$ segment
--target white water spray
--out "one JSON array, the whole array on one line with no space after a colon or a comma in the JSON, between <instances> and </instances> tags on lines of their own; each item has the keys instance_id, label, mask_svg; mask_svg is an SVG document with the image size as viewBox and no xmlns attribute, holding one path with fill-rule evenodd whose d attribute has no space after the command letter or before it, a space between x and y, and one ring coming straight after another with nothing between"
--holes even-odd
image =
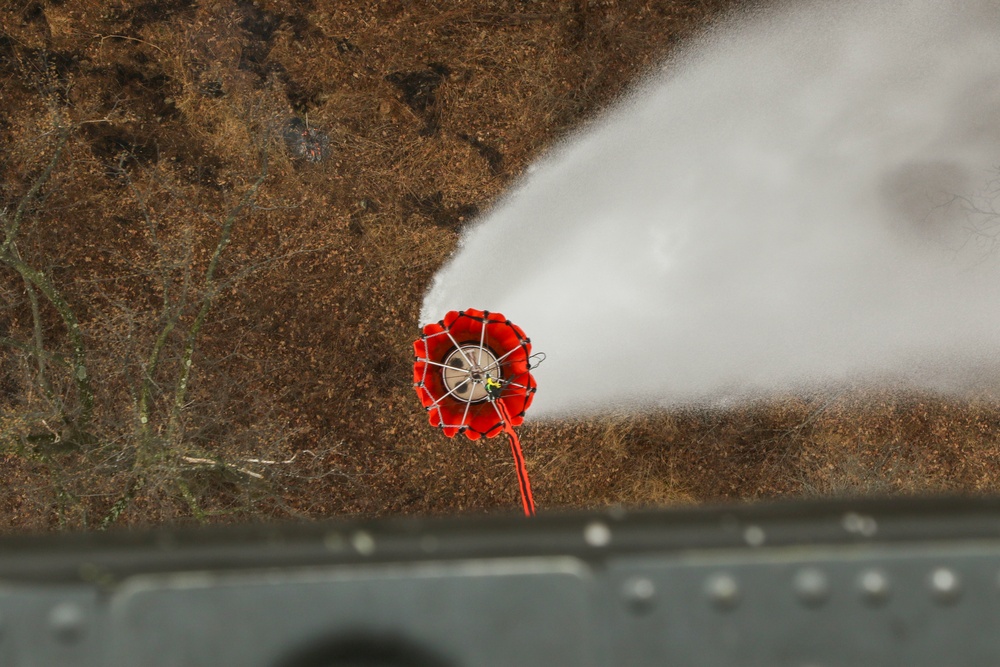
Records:
<instances>
[{"instance_id":1,"label":"white water spray","mask_svg":"<svg viewBox=\"0 0 1000 667\"><path fill-rule=\"evenodd\" d=\"M549 359L536 371L540 387L532 414L554 415L638 401L668 404L714 401L863 381L898 382L933 391L956 391L1000 377L1000 251L991 247L1000 223L989 211L990 197L1000 195L997 167L1000 163L1000 5L990 0L841 1L772 9L753 17L734 17L666 66L606 116L541 162L495 209L465 235L455 256L437 275L421 312L424 321L438 320L448 310L472 307L502 312L522 326Z\"/></svg>"}]
</instances>

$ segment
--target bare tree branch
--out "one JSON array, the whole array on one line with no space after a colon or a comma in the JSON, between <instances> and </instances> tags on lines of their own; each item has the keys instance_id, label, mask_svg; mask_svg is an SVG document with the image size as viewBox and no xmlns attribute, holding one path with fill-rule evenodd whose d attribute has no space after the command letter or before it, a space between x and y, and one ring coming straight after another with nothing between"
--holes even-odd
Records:
<instances>
[{"instance_id":1,"label":"bare tree branch","mask_svg":"<svg viewBox=\"0 0 1000 667\"><path fill-rule=\"evenodd\" d=\"M78 430L85 431L93 411L94 397L87 368L86 349L78 321L73 310L61 293L52 283L44 272L35 269L24 262L13 253L0 254L0 262L14 269L26 281L34 285L48 300L53 305L60 316L69 336L72 349L73 378L78 391L81 408L78 425Z\"/></svg>"},{"instance_id":2,"label":"bare tree branch","mask_svg":"<svg viewBox=\"0 0 1000 667\"><path fill-rule=\"evenodd\" d=\"M28 191L20 200L12 218L4 227L4 240L0 247L0 254L8 254L18 234L23 217L30 204L36 197L42 188L49 180L63 153L69 137L71 128L67 126L58 126L59 132L59 138L53 155L43 172L35 179Z\"/></svg>"},{"instance_id":3,"label":"bare tree branch","mask_svg":"<svg viewBox=\"0 0 1000 667\"><path fill-rule=\"evenodd\" d=\"M222 230L205 274L202 285L202 300L200 309L188 332L182 356L180 375L176 387L172 411L168 427L168 438L173 439L179 426L180 415L183 410L192 366L192 360L198 337L217 294L215 275L221 255L230 242L234 224L240 215L254 200L260 187L268 176L268 157L266 145L262 151L261 169L257 179L227 216L222 226Z\"/></svg>"}]
</instances>

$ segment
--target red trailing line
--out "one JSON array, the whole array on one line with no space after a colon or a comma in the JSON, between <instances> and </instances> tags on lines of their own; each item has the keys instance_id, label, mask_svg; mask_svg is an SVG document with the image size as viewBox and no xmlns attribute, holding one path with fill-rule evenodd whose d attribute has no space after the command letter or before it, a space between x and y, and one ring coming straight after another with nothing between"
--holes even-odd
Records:
<instances>
[{"instance_id":1,"label":"red trailing line","mask_svg":"<svg viewBox=\"0 0 1000 667\"><path fill-rule=\"evenodd\" d=\"M514 459L521 497L525 515L530 517L535 515L535 508L526 467L518 436L513 427L509 416L502 402L495 400L495 404L500 411L503 422L503 429L509 440Z\"/></svg>"}]
</instances>

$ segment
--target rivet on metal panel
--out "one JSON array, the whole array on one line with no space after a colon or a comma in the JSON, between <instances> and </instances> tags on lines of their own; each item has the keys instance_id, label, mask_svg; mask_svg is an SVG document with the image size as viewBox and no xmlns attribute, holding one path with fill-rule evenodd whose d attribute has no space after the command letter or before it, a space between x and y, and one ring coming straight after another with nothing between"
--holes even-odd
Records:
<instances>
[{"instance_id":1,"label":"rivet on metal panel","mask_svg":"<svg viewBox=\"0 0 1000 667\"><path fill-rule=\"evenodd\" d=\"M49 614L49 625L56 639L65 643L74 643L81 638L84 628L84 612L76 603L64 602L54 607Z\"/></svg>"},{"instance_id":2,"label":"rivet on metal panel","mask_svg":"<svg viewBox=\"0 0 1000 667\"><path fill-rule=\"evenodd\" d=\"M652 606L655 594L655 585L650 579L643 577L634 577L625 581L622 588L622 595L629 608L635 612L643 612L649 610Z\"/></svg>"},{"instance_id":3,"label":"rivet on metal panel","mask_svg":"<svg viewBox=\"0 0 1000 667\"><path fill-rule=\"evenodd\" d=\"M816 607L822 604L829 598L830 588L826 575L819 569L810 567L799 570L795 575L793 585L796 595L803 604L812 607Z\"/></svg>"},{"instance_id":4,"label":"rivet on metal panel","mask_svg":"<svg viewBox=\"0 0 1000 667\"><path fill-rule=\"evenodd\" d=\"M763 545L766 539L765 531L760 527L755 525L751 525L746 527L743 534L744 539L749 546L754 547L758 547Z\"/></svg>"},{"instance_id":5,"label":"rivet on metal panel","mask_svg":"<svg viewBox=\"0 0 1000 667\"><path fill-rule=\"evenodd\" d=\"M610 543L612 534L610 529L606 524L596 521L587 525L584 530L584 537L585 541L589 546L596 547L602 547L606 546Z\"/></svg>"},{"instance_id":6,"label":"rivet on metal panel","mask_svg":"<svg viewBox=\"0 0 1000 667\"><path fill-rule=\"evenodd\" d=\"M884 604L888 601L890 594L890 587L888 579L881 571L872 569L862 572L858 579L859 587L864 601L871 606L878 606Z\"/></svg>"},{"instance_id":7,"label":"rivet on metal panel","mask_svg":"<svg viewBox=\"0 0 1000 667\"><path fill-rule=\"evenodd\" d=\"M876 534L878 527L876 520L872 517L863 515L853 512L846 513L842 520L842 526L847 532L861 535L865 537L871 537Z\"/></svg>"},{"instance_id":8,"label":"rivet on metal panel","mask_svg":"<svg viewBox=\"0 0 1000 667\"><path fill-rule=\"evenodd\" d=\"M721 573L710 576L707 580L704 589L712 605L719 610L729 610L735 608L739 603L741 596L738 583L731 574Z\"/></svg>"},{"instance_id":9,"label":"rivet on metal panel","mask_svg":"<svg viewBox=\"0 0 1000 667\"><path fill-rule=\"evenodd\" d=\"M359 554L366 556L373 554L375 552L376 546L375 539L369 533L362 531L357 531L352 537L351 541L354 547Z\"/></svg>"},{"instance_id":10,"label":"rivet on metal panel","mask_svg":"<svg viewBox=\"0 0 1000 667\"><path fill-rule=\"evenodd\" d=\"M948 568L942 567L934 570L930 576L930 586L933 597L939 604L953 604L961 597L961 587L959 579L956 573Z\"/></svg>"}]
</instances>

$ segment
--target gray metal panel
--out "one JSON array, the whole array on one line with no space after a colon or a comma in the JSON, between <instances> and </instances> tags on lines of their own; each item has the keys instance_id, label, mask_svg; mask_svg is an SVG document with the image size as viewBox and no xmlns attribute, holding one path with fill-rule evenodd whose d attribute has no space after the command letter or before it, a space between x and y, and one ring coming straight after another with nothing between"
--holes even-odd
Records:
<instances>
[{"instance_id":1,"label":"gray metal panel","mask_svg":"<svg viewBox=\"0 0 1000 667\"><path fill-rule=\"evenodd\" d=\"M545 666L566 664L583 667L594 664L594 636L590 631L589 575L580 562L569 558L534 559L317 569L301 571L222 574L197 573L135 577L112 599L111 616L114 664L156 667L215 667L227 665L271 667L287 657L291 647L304 647L326 638L349 638L354 635L397 638L432 650L452 664L470 667L496 665Z\"/></svg>"},{"instance_id":2,"label":"gray metal panel","mask_svg":"<svg viewBox=\"0 0 1000 667\"><path fill-rule=\"evenodd\" d=\"M102 613L102 605L97 591L88 587L64 585L47 587L7 586L0 588L0 665L7 667L47 667L51 666L102 667L108 664L104 658L104 649L107 639L106 615Z\"/></svg>"},{"instance_id":3,"label":"gray metal panel","mask_svg":"<svg viewBox=\"0 0 1000 667\"><path fill-rule=\"evenodd\" d=\"M649 557L623 558L611 563L606 594L620 599L608 616L614 665L818 667L1000 665L1000 591L996 582L1000 564L996 547L966 546L950 549L900 545L890 549L847 548L814 550L800 548L764 549L755 554L716 554L664 560Z\"/></svg>"},{"instance_id":4,"label":"gray metal panel","mask_svg":"<svg viewBox=\"0 0 1000 667\"><path fill-rule=\"evenodd\" d=\"M856 502L725 508L678 512L484 519L397 521L298 526L0 539L0 667L100 666L121 667L326 667L444 665L448 667L566 665L574 667L634 665L812 667L903 665L921 667L1000 665L1000 501L988 501L861 506ZM361 637L368 662L342 660L341 641ZM375 662L381 643L403 647L391 659ZM323 645L322 657L304 651Z\"/></svg>"}]
</instances>

